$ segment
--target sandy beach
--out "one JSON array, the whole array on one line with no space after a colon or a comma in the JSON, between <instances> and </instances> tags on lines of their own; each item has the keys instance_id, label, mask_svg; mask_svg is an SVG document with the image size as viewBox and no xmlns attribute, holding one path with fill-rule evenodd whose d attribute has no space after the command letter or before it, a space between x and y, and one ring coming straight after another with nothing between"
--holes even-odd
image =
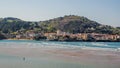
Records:
<instances>
[{"instance_id":1,"label":"sandy beach","mask_svg":"<svg viewBox=\"0 0 120 68\"><path fill-rule=\"evenodd\" d=\"M5 55L14 56L18 57L22 59L24 57L26 58L24 59L30 58L34 58L39 60L40 59L48 60L51 61L55 60L56 61L63 61L67 63L75 63L79 65L80 64L84 66L83 68L87 68L87 66L91 68L120 68L120 52L118 51L113 51L97 50L88 49L72 48L60 48L44 47L34 48L26 47L28 48L22 47L17 48L7 47L8 48L4 47L0 47L0 55ZM75 68L80 68L76 66ZM2 66L3 68L5 67L3 66ZM1 68L1 63L0 66ZM71 68L73 68L72 66Z\"/></svg>"}]
</instances>

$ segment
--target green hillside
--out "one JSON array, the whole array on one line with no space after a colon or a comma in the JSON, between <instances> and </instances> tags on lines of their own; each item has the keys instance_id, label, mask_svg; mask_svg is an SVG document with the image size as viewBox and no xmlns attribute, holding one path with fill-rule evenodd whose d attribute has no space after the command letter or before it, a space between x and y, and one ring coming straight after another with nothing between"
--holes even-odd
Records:
<instances>
[{"instance_id":1,"label":"green hillside","mask_svg":"<svg viewBox=\"0 0 120 68\"><path fill-rule=\"evenodd\" d=\"M25 21L21 20L21 19L9 17L7 18L0 18L0 31L3 33L11 33L16 32L22 30L33 30L43 32L57 32L55 31L59 30L72 33L91 33L95 32L96 33L111 34L119 34L120 36L120 28L118 27L116 28L111 26L105 25L103 25L97 22L91 20L87 18L82 16L68 15L69 16L60 17L44 21L37 22Z\"/></svg>"},{"instance_id":2,"label":"green hillside","mask_svg":"<svg viewBox=\"0 0 120 68\"><path fill-rule=\"evenodd\" d=\"M112 27L113 26L103 25L101 24L91 20L85 17L81 16L70 15L68 16L60 17L46 21L40 22L40 26L44 28L47 32L53 32L59 29L60 30L67 32L74 33L93 33L93 32L97 33L112 34L120 34L120 29Z\"/></svg>"},{"instance_id":3,"label":"green hillside","mask_svg":"<svg viewBox=\"0 0 120 68\"><path fill-rule=\"evenodd\" d=\"M37 25L33 25L37 23L35 22L29 22L21 20L17 18L7 17L9 18L1 18L0 21L0 31L4 33L8 33L15 32L19 30L28 30L33 28Z\"/></svg>"}]
</instances>

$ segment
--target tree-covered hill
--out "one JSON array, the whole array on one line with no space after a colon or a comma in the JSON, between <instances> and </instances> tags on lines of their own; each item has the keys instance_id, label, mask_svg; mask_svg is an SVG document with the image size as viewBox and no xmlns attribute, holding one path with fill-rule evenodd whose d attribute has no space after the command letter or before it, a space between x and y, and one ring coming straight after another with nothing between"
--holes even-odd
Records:
<instances>
[{"instance_id":1,"label":"tree-covered hill","mask_svg":"<svg viewBox=\"0 0 120 68\"><path fill-rule=\"evenodd\" d=\"M85 17L81 16L70 15L68 16L60 17L53 19L41 22L40 21L40 26L44 28L47 32L53 32L57 30L61 30L66 32L75 33L94 33L92 32L99 33L103 33L107 34L105 33L110 34L120 34L120 29L112 27L113 26L103 25L101 24L91 20Z\"/></svg>"},{"instance_id":2,"label":"tree-covered hill","mask_svg":"<svg viewBox=\"0 0 120 68\"><path fill-rule=\"evenodd\" d=\"M59 30L72 33L94 33L92 32L97 33L112 34L119 34L120 36L120 29L119 27L115 28L111 26L105 25L103 25L97 22L91 20L87 18L82 16L68 15L69 16L60 17L44 21L37 22L25 21L24 21L20 19L11 17L5 18L0 18L0 31L3 33L11 33L16 32L22 30L33 30L41 32L57 32L55 31Z\"/></svg>"},{"instance_id":3,"label":"tree-covered hill","mask_svg":"<svg viewBox=\"0 0 120 68\"><path fill-rule=\"evenodd\" d=\"M34 24L36 24L36 22L29 22L21 20L17 18L7 17L9 18L1 18L0 21L0 31L4 33L8 33L15 32L19 30L25 29L28 30L32 28L34 28Z\"/></svg>"}]
</instances>

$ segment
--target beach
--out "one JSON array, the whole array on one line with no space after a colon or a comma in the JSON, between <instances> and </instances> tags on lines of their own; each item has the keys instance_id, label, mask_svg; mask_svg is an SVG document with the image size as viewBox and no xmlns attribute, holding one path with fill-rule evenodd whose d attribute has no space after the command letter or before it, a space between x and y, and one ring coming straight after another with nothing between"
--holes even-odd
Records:
<instances>
[{"instance_id":1,"label":"beach","mask_svg":"<svg viewBox=\"0 0 120 68\"><path fill-rule=\"evenodd\" d=\"M30 47L34 44L30 45L21 45L23 44L15 43L22 46L10 45L12 46L0 46L0 68L120 68L120 51L118 50L116 50L96 49L73 47L64 47L48 46L32 47ZM13 45L13 42L12 43Z\"/></svg>"}]
</instances>

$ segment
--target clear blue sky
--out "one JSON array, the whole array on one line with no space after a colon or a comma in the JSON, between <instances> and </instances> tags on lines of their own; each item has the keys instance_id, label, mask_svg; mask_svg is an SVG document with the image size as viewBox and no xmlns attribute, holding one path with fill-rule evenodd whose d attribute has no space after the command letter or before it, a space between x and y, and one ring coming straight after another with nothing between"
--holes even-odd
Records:
<instances>
[{"instance_id":1,"label":"clear blue sky","mask_svg":"<svg viewBox=\"0 0 120 68\"><path fill-rule=\"evenodd\" d=\"M0 17L15 17L28 21L35 21L46 20L61 16L68 15L76 15L88 17L89 19L94 20L102 24L105 24L115 26L120 26L120 0L0 0Z\"/></svg>"}]
</instances>

